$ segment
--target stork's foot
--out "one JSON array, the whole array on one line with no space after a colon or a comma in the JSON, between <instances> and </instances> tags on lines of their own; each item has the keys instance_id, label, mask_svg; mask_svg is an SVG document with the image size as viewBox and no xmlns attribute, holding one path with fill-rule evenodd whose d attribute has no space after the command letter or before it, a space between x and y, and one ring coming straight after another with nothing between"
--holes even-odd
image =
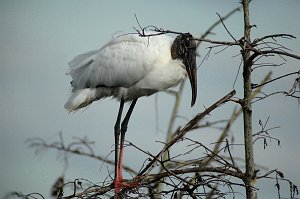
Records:
<instances>
[{"instance_id":1,"label":"stork's foot","mask_svg":"<svg viewBox=\"0 0 300 199\"><path fill-rule=\"evenodd\" d=\"M119 199L119 193L120 193L122 189L127 189L139 187L141 184L139 180L141 178L138 176L136 177L135 177L133 181L129 182L123 181L123 179L118 179L114 180L114 184L115 194L114 199Z\"/></svg>"}]
</instances>

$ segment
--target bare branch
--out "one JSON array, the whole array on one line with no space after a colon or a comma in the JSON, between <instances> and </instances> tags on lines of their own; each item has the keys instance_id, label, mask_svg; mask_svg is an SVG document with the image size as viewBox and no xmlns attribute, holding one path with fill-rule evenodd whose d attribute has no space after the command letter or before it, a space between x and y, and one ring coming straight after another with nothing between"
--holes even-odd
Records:
<instances>
[{"instance_id":1,"label":"bare branch","mask_svg":"<svg viewBox=\"0 0 300 199\"><path fill-rule=\"evenodd\" d=\"M69 153L70 154L74 154L91 158L104 162L111 165L114 165L114 161L102 157L94 154L90 144L94 142L88 142L85 137L85 139L80 139L80 141L78 142L71 142L69 145L65 146L62 139L58 142L50 143L46 143L43 139L39 138L32 138L28 140L29 144L29 146L35 148L36 150L45 149L56 149L56 150L64 152L65 154ZM124 169L133 174L136 175L137 173L135 170L125 165L123 165L123 169ZM90 150L88 152L85 151L86 148ZM81 148L84 146L85 148Z\"/></svg>"},{"instance_id":2,"label":"bare branch","mask_svg":"<svg viewBox=\"0 0 300 199\"><path fill-rule=\"evenodd\" d=\"M162 154L166 151L174 144L180 139L189 131L203 118L208 115L212 111L216 108L228 101L229 101L230 98L235 95L235 91L231 91L231 92L212 105L203 112L198 114L191 120L186 124L184 128L182 128L176 136L168 143L166 145L155 157L139 174L140 175L144 174L159 158Z\"/></svg>"},{"instance_id":3,"label":"bare branch","mask_svg":"<svg viewBox=\"0 0 300 199\"><path fill-rule=\"evenodd\" d=\"M251 48L251 51L255 52L251 57L251 59L253 59L259 55L265 55L263 56L272 55L282 55L293 58L298 59L300 60L300 56L295 54L289 53L284 51L272 50L266 50L260 51L254 48Z\"/></svg>"},{"instance_id":4,"label":"bare branch","mask_svg":"<svg viewBox=\"0 0 300 199\"><path fill-rule=\"evenodd\" d=\"M238 7L234 9L226 15L222 17L219 17L219 20L217 21L209 27L203 35L199 38L200 40L206 38L209 34L212 34L212 30L216 27L223 21L224 21L234 14L236 12L240 11L241 9L241 7ZM201 41L199 41L197 44L197 48L201 43Z\"/></svg>"},{"instance_id":5,"label":"bare branch","mask_svg":"<svg viewBox=\"0 0 300 199\"><path fill-rule=\"evenodd\" d=\"M291 39L295 39L296 37L290 34L286 34L282 33L284 34L276 34L264 36L260 38L255 39L252 43L253 46L257 45L258 43L262 41L270 38L275 40L276 42L275 38L279 37L284 38Z\"/></svg>"},{"instance_id":6,"label":"bare branch","mask_svg":"<svg viewBox=\"0 0 300 199\"><path fill-rule=\"evenodd\" d=\"M252 85L253 90L254 89L265 85L280 79L283 78L288 77L286 76L297 75L295 74L300 75L300 69L299 71L286 74L270 80L266 82L256 85Z\"/></svg>"},{"instance_id":7,"label":"bare branch","mask_svg":"<svg viewBox=\"0 0 300 199\"><path fill-rule=\"evenodd\" d=\"M215 13L219 16L221 23L222 23L224 28L225 28L226 31L235 42L237 42L237 41L230 32L227 28L224 22L223 21L222 17L217 13Z\"/></svg>"}]
</instances>

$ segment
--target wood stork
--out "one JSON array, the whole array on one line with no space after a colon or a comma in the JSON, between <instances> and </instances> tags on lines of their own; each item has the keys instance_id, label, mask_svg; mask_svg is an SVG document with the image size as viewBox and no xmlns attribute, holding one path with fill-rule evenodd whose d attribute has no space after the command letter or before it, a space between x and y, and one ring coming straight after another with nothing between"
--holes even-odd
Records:
<instances>
[{"instance_id":1,"label":"wood stork","mask_svg":"<svg viewBox=\"0 0 300 199\"><path fill-rule=\"evenodd\" d=\"M93 102L106 97L113 97L120 101L119 109L116 122L114 127L115 139L115 174L114 178L115 196L116 199L121 189L131 186L123 182L122 173L122 159L125 135L130 117L138 98L144 96L148 96L176 85L185 78L186 74L189 78L192 91L191 107L196 102L197 88L196 61L196 44L191 34L187 33L178 35L175 39L167 35L159 35L148 37L142 37L137 34L128 34L116 37L107 43L100 49L87 52L77 56L69 63L70 69L69 74L73 79L71 83L72 88L72 94L66 103L64 107L70 112L74 111L87 106ZM131 104L126 115L121 124L121 119L124 103L131 100Z\"/></svg>"}]
</instances>

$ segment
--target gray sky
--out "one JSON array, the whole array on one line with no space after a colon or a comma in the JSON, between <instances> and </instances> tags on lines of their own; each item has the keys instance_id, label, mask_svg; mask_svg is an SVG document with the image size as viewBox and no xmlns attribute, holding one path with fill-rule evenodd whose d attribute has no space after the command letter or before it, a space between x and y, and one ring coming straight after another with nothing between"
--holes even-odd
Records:
<instances>
[{"instance_id":1,"label":"gray sky","mask_svg":"<svg viewBox=\"0 0 300 199\"><path fill-rule=\"evenodd\" d=\"M76 136L88 136L91 140L95 140L97 153L106 156L113 148L113 127L119 105L113 100L106 99L93 104L86 110L69 114L62 108L70 93L69 83L71 78L65 75L68 69L67 63L77 54L100 47L111 38L112 34L118 31L133 32L133 27L138 27L133 14L137 14L141 25L151 25L176 31L190 32L195 36L201 35L218 18L216 14L224 15L239 5L238 1L201 0L195 1L91 1L67 0L63 1L15 0L0 0L0 7L0 117L0 198L8 191L39 192L47 196L51 185L63 171L63 160L57 153L50 150L36 156L24 141L29 138L38 136L48 141L58 140L58 132L62 131L67 141ZM259 130L258 120L266 121L269 116L269 127L279 126L282 128L274 130L272 135L282 140L279 148L274 140L265 151L261 142L255 145L256 162L269 168L282 170L286 176L300 186L300 161L298 152L300 136L299 108L296 101L280 96L254 104L254 132ZM223 52L212 56L198 69L198 96L197 103L193 108L189 108L191 95L189 86L187 86L179 115L190 118L230 91L239 65L239 58L233 56L239 53L239 48L231 48ZM130 122L126 139L154 153L160 145L154 141L164 139L173 101L171 97L165 94L158 94L159 126L162 132L156 130L155 96L139 99ZM300 0L271 1L261 0L252 2L251 13L251 21L258 26L253 29L253 37L277 33L290 33L300 38L299 14ZM68 181L78 177L88 178L94 181L101 181L107 173L107 169L101 169L99 163L88 160L84 161L72 155L69 168L65 174ZM237 39L242 38L242 13L238 13L226 22L227 27ZM137 169L145 157L135 150L125 153L125 164ZM228 118L235 104L230 104L210 115L212 120ZM284 73L298 70L300 63L292 60L274 73L274 77ZM270 191L259 191L262 196L273 196L276 192L273 181L264 181L258 185ZM202 131L200 135L201 141L208 144L218 135L216 131ZM210 38L218 40L227 40L231 39L221 25ZM289 41L280 40L296 53L300 54L300 39ZM291 81L285 80L273 84L267 90L288 89L291 85ZM253 71L253 80L258 82L269 69ZM233 129L233 133L237 141L241 140L240 119ZM237 96L241 97L241 74L236 83ZM198 52L203 57L207 51L205 45ZM185 124L185 119L178 119L177 124ZM279 64L282 59L274 58Z\"/></svg>"}]
</instances>

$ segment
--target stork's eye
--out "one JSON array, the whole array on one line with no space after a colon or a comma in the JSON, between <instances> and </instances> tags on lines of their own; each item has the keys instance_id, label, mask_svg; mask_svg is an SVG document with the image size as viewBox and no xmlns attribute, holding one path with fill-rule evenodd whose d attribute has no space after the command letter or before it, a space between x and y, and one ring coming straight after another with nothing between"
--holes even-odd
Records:
<instances>
[{"instance_id":1,"label":"stork's eye","mask_svg":"<svg viewBox=\"0 0 300 199\"><path fill-rule=\"evenodd\" d=\"M189 35L184 35L181 42L182 42L183 47L184 46L186 50L194 47L194 45L195 47L194 42Z\"/></svg>"},{"instance_id":2,"label":"stork's eye","mask_svg":"<svg viewBox=\"0 0 300 199\"><path fill-rule=\"evenodd\" d=\"M185 43L185 44L188 48L190 46L190 42L189 38L186 38Z\"/></svg>"}]
</instances>

